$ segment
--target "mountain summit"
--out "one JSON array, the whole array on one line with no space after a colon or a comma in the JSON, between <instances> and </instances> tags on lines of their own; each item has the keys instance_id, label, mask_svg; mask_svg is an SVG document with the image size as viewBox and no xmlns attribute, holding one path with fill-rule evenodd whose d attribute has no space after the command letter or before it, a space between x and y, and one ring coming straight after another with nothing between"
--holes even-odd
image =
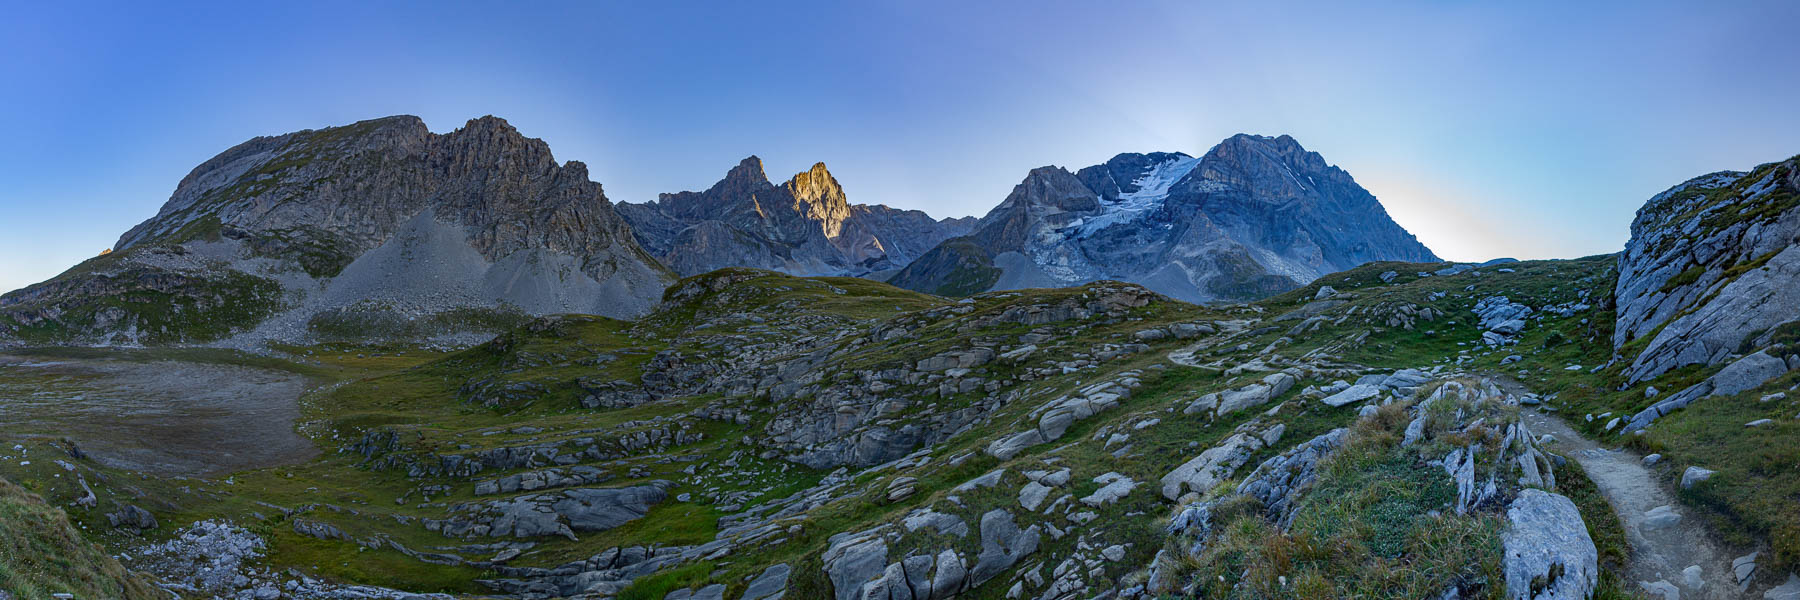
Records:
<instances>
[{"instance_id":1,"label":"mountain summit","mask_svg":"<svg viewBox=\"0 0 1800 600\"><path fill-rule=\"evenodd\" d=\"M965 237L945 241L889 280L903 287L940 294L966 294L992 289L1065 286L1105 279L1132 281L1177 298L1192 301L1255 299L1299 287L1322 275L1378 260L1436 262L1437 257L1391 220L1378 201L1347 174L1287 136L1269 137L1240 134L1224 140L1199 159L1180 153L1124 154L1074 173L1056 166L1035 169Z\"/></svg>"},{"instance_id":2,"label":"mountain summit","mask_svg":"<svg viewBox=\"0 0 1800 600\"><path fill-rule=\"evenodd\" d=\"M967 233L973 218L937 220L920 211L895 209L882 205L851 205L841 185L822 162L776 186L766 177L761 159L751 155L729 171L724 178L705 191L662 194L657 201L642 204L620 203L617 210L631 226L640 244L683 277L732 266L764 268L799 275L865 275L898 269L946 238Z\"/></svg>"},{"instance_id":3,"label":"mountain summit","mask_svg":"<svg viewBox=\"0 0 1800 600\"><path fill-rule=\"evenodd\" d=\"M248 332L256 339L294 339L338 331L358 335L398 327L429 335L487 321L495 314L579 312L625 317L648 310L672 277L638 246L582 162L557 163L544 141L525 137L501 118L483 116L448 134L432 134L418 117L394 116L343 126L251 139L203 163L186 176L157 215L121 235L114 252L89 260L52 280L0 297L0 333L27 339L121 343L200 342Z\"/></svg>"}]
</instances>

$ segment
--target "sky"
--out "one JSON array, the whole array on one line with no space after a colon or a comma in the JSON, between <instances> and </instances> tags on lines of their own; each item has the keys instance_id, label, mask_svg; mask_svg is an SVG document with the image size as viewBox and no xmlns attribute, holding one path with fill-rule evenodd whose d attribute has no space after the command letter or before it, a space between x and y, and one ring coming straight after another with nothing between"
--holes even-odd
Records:
<instances>
[{"instance_id":1,"label":"sky","mask_svg":"<svg viewBox=\"0 0 1800 600\"><path fill-rule=\"evenodd\" d=\"M1565 258L1619 251L1635 210L1653 194L1696 175L1779 160L1800 153L1798 2L959 2L866 0L855 2L527 2L482 4L446 2L148 3L12 2L0 31L0 291L41 281L111 246L123 231L153 215L191 168L245 139L396 114L416 114L440 134L489 113L548 143L559 160L582 160L613 202L644 202L663 192L706 189L746 155L759 155L776 182L822 160L856 202L925 210L935 216L985 215L1035 166L1081 168L1123 152L1180 151L1197 156L1233 133L1290 134L1373 192L1397 221L1446 259Z\"/></svg>"}]
</instances>

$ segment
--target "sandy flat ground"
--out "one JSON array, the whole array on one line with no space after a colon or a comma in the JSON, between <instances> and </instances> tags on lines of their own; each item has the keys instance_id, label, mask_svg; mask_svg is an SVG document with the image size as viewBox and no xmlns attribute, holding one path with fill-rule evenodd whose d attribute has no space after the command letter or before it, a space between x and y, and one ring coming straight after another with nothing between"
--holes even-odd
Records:
<instances>
[{"instance_id":1,"label":"sandy flat ground","mask_svg":"<svg viewBox=\"0 0 1800 600\"><path fill-rule=\"evenodd\" d=\"M204 476L305 461L319 454L311 442L294 432L293 425L298 415L297 400L312 384L301 375L282 371L227 365L158 360L34 358L0 354L0 439L39 437L74 439L91 457L105 465L163 475Z\"/></svg>"}]
</instances>

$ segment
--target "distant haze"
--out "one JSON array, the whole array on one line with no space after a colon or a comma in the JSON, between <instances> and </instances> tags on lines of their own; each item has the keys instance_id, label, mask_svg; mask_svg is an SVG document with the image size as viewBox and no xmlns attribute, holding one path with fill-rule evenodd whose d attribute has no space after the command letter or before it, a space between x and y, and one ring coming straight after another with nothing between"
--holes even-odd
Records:
<instances>
[{"instance_id":1,"label":"distant haze","mask_svg":"<svg viewBox=\"0 0 1800 600\"><path fill-rule=\"evenodd\" d=\"M0 291L43 280L111 246L121 232L152 215L193 166L248 138L396 114L417 114L439 133L490 113L549 143L559 160L583 160L613 201L647 201L664 192L705 189L746 156L759 155L776 181L825 161L852 201L921 209L939 217L985 214L1034 166L1091 166L1121 152L1179 151L1197 156L1232 133L1288 134L1350 173L1423 243L1447 259L1574 257L1620 250L1635 209L1656 192L1709 170L1744 169L1800 153L1800 79L1794 71L1800 3L1525 3L1259 3L1246 7L1211 3L939 2L800 3L575 3L520 6L325 2L276 6L127 4L69 9L49 2L15 5L0 26L0 128Z\"/></svg>"}]
</instances>

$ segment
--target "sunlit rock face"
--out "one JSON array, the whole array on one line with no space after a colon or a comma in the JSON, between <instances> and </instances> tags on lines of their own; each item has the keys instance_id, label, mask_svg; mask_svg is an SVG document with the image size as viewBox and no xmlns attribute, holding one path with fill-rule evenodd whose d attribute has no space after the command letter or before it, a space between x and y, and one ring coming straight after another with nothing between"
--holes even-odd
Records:
<instances>
[{"instance_id":1,"label":"sunlit rock face","mask_svg":"<svg viewBox=\"0 0 1800 600\"><path fill-rule=\"evenodd\" d=\"M662 194L657 201L642 204L620 203L619 212L631 225L640 244L677 273L688 276L726 267L758 267L799 275L881 275L903 266L945 239L966 233L974 218L936 220L920 211L894 209L886 206L850 204L838 181L821 162L780 185L769 182L759 158L751 156L729 171L724 178L705 191Z\"/></svg>"},{"instance_id":2,"label":"sunlit rock face","mask_svg":"<svg viewBox=\"0 0 1800 600\"><path fill-rule=\"evenodd\" d=\"M1322 275L1378 260L1435 262L1438 258L1392 220L1376 199L1345 173L1287 136L1273 138L1241 134L1227 139L1199 159L1178 153L1126 154L1074 173L1058 167L1035 168L1002 203L986 215L967 238L946 241L889 280L901 286L934 293L971 293L992 289L1066 286L1107 278L1135 282L1189 302L1260 298L1304 285Z\"/></svg>"}]
</instances>

